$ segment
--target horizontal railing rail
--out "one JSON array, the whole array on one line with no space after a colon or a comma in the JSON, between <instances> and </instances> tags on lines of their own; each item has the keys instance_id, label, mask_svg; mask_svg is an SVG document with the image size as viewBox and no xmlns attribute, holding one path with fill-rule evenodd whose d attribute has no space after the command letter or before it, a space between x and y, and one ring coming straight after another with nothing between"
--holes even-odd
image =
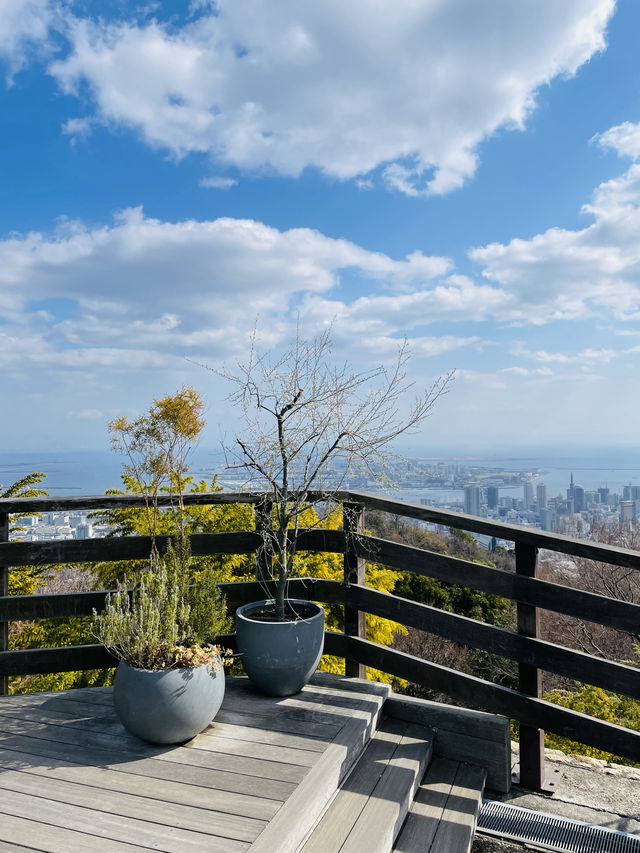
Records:
<instances>
[{"instance_id":1,"label":"horizontal railing rail","mask_svg":"<svg viewBox=\"0 0 640 853\"><path fill-rule=\"evenodd\" d=\"M355 503L365 508L404 517L478 533L534 547L640 570L640 552L609 545L596 543L539 530L487 519L354 490L308 492L309 501L329 500ZM0 498L0 514L32 513L81 510L89 511L118 508L140 508L146 505L144 497L136 495L99 495L66 497L42 496L31 498ZM184 506L239 504L255 505L265 500L265 492L235 492L187 493L182 498ZM177 506L177 496L161 495L157 500L160 507Z\"/></svg>"},{"instance_id":2,"label":"horizontal railing rail","mask_svg":"<svg viewBox=\"0 0 640 853\"><path fill-rule=\"evenodd\" d=\"M512 524L505 523L395 499L384 498L380 496L358 491L349 491L347 499L369 509L413 519L483 534L521 544L566 554L640 570L640 552L609 545L597 543Z\"/></svg>"},{"instance_id":3,"label":"horizontal railing rail","mask_svg":"<svg viewBox=\"0 0 640 853\"><path fill-rule=\"evenodd\" d=\"M365 665L413 682L429 685L433 690L443 693L471 707L517 719L523 725L550 730L560 735L640 762L640 732L636 731L577 712L538 698L527 696L516 690L481 679L363 639L334 633L325 640L325 652L343 657L355 658Z\"/></svg>"},{"instance_id":4,"label":"horizontal railing rail","mask_svg":"<svg viewBox=\"0 0 640 853\"><path fill-rule=\"evenodd\" d=\"M527 577L508 571L373 537L363 536L353 544L359 555L399 569L485 592L526 604L606 625L615 629L634 633L640 631L640 605L622 601L536 578Z\"/></svg>"},{"instance_id":5,"label":"horizontal railing rail","mask_svg":"<svg viewBox=\"0 0 640 853\"><path fill-rule=\"evenodd\" d=\"M82 563L148 559L152 541L150 536L121 536L79 540L59 540L39 542L11 542L0 545L0 568L25 565L38 566L65 563ZM217 533L198 533L190 535L191 556L211 556L227 554L254 553L263 540L256 531L229 531ZM343 531L318 528L302 531L299 541L299 549L343 553L345 540ZM154 541L161 552L166 548L169 537L157 536Z\"/></svg>"},{"instance_id":6,"label":"horizontal railing rail","mask_svg":"<svg viewBox=\"0 0 640 853\"><path fill-rule=\"evenodd\" d=\"M640 699L640 668L607 660L539 639L537 625L539 608L549 610L635 634L640 631L640 605L542 580L535 576L537 550L541 548L640 570L640 553L355 491L312 494L309 499L342 501L351 508L346 531L314 528L301 532L298 550L344 554L344 576L341 581L299 577L290 583L290 595L342 606L345 614L345 634L327 633L325 651L346 658L348 674L360 674L368 666L426 685L460 702L519 720L521 729L521 773L532 787L543 787L541 739L544 727L564 737L640 761L640 733L544 701L541 697L540 674L543 670ZM9 622L88 615L103 607L108 590L9 597L6 593L6 580L10 566L94 563L148 558L152 539L144 536L113 536L100 539L38 542L7 541L9 513L145 507L142 496L105 495L97 497L0 499L0 576L5 592L0 595L0 626L4 631L4 644L0 641L0 689L8 676L102 668L116 663L100 644L45 649L7 650L6 627ZM507 598L517 603L518 631L509 630L365 587L364 566L366 560ZM516 572L500 569L366 535L363 524L364 508L489 535L516 542ZM365 640L364 617L368 613L518 662L521 689L514 690ZM265 559L259 529L190 535L193 556L258 553L257 564ZM265 523L264 503L268 496L258 492L184 494L184 505L250 504L256 508L256 528ZM249 581L222 585L232 608L265 595L265 583ZM162 496L158 503L165 508L176 504L176 497ZM156 537L158 547L166 547L168 537ZM223 639L234 648L234 634ZM261 578L266 568L260 563Z\"/></svg>"}]
</instances>

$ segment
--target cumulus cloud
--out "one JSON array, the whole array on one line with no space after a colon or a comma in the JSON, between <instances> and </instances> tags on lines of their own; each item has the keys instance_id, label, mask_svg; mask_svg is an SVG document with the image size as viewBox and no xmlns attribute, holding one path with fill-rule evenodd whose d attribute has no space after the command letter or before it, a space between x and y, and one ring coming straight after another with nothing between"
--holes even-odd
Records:
<instances>
[{"instance_id":1,"label":"cumulus cloud","mask_svg":"<svg viewBox=\"0 0 640 853\"><path fill-rule=\"evenodd\" d=\"M47 38L53 15L50 0L0 0L0 60L4 60L8 66L10 76L21 68L25 63L29 54L33 49L43 45Z\"/></svg>"},{"instance_id":2,"label":"cumulus cloud","mask_svg":"<svg viewBox=\"0 0 640 853\"><path fill-rule=\"evenodd\" d=\"M183 25L155 20L106 22L75 18L69 23L70 53L49 68L65 92L91 91L97 120L109 126L132 128L149 144L181 157L192 152L205 153L215 162L245 170L265 169L295 177L310 165L339 180L361 178L380 168L384 185L409 195L445 193L461 186L476 171L478 143L500 128L521 128L534 107L537 90L557 76L572 74L605 45L605 31L615 0L501 0L418 0L412 3L380 4L372 0L330 1L294 4L280 0L264 4L249 0L222 0L214 5L199 2Z\"/></svg>"},{"instance_id":3,"label":"cumulus cloud","mask_svg":"<svg viewBox=\"0 0 640 853\"><path fill-rule=\"evenodd\" d=\"M640 156L640 123L625 122L617 126L614 126L604 133L596 135L593 139L600 147L614 149L619 156L627 157L633 160L637 160Z\"/></svg>"},{"instance_id":4,"label":"cumulus cloud","mask_svg":"<svg viewBox=\"0 0 640 853\"><path fill-rule=\"evenodd\" d=\"M55 233L14 235L0 242L0 317L4 317L0 345L11 365L54 362L59 367L70 368L163 367L178 356L218 356L242 350L257 315L263 320L265 342L275 344L289 332L292 319L299 313L311 321L310 330L323 328L342 312L350 316L351 307L330 296L346 274L367 280L372 290L384 290L377 305L371 296L365 300L358 330L383 353L397 346L397 334L416 327L421 316L427 321L429 310L448 311L452 291L473 293L472 282L452 280L450 260L414 252L401 261L304 227L283 232L255 221L225 218L209 221L166 222L146 217L140 207L123 211L110 226L90 228L78 222L62 222ZM416 335L416 348L427 356L478 343L477 337ZM313 311L313 297L323 301L323 311ZM77 310L58 311L60 302ZM394 297L401 301L393 311ZM483 285L479 293L493 290Z\"/></svg>"},{"instance_id":5,"label":"cumulus cloud","mask_svg":"<svg viewBox=\"0 0 640 853\"><path fill-rule=\"evenodd\" d=\"M470 258L482 266L482 276L501 287L508 301L499 315L500 319L522 323L545 323L555 319L576 320L606 313L618 320L632 320L640 318L640 164L634 164L622 175L603 183L596 189L590 202L581 211L594 219L591 225L579 230L552 228L527 240L515 239L506 244L494 243L470 251Z\"/></svg>"},{"instance_id":6,"label":"cumulus cloud","mask_svg":"<svg viewBox=\"0 0 640 853\"><path fill-rule=\"evenodd\" d=\"M482 321L501 311L508 299L500 289L485 285L477 285L465 276L455 274L443 278L429 287L415 288L408 292L382 293L372 293L358 298L348 304L337 299L314 295L307 296L300 309L301 317L312 325L330 321L335 318L340 324L353 329L359 334L374 336L386 333L389 329L408 330L439 321Z\"/></svg>"}]
</instances>

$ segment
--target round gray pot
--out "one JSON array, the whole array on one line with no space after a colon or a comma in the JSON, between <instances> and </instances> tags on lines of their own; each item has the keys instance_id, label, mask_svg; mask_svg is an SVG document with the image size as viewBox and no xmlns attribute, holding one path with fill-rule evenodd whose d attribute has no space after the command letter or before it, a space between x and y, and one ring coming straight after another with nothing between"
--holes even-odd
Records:
<instances>
[{"instance_id":1,"label":"round gray pot","mask_svg":"<svg viewBox=\"0 0 640 853\"><path fill-rule=\"evenodd\" d=\"M312 610L313 615L307 618L283 622L267 622L251 617L257 611L274 605L273 600L263 600L244 605L236 610L237 643L244 669L246 673L259 690L270 696L287 696L299 692L315 671L322 655L324 639L324 609L319 605L307 601L289 600L290 605Z\"/></svg>"},{"instance_id":2,"label":"round gray pot","mask_svg":"<svg viewBox=\"0 0 640 853\"><path fill-rule=\"evenodd\" d=\"M209 665L162 670L137 669L121 661L117 669L113 695L115 710L121 722L128 731L146 741L158 744L170 744L181 743L192 738L201 731L213 720L221 705L224 696L225 682L224 670L221 663L216 667Z\"/></svg>"}]
</instances>

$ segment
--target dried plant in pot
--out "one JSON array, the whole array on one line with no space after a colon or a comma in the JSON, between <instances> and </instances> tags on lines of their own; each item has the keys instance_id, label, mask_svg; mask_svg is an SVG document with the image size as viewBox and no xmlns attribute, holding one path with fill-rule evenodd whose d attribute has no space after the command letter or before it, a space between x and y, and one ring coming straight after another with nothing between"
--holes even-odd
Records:
<instances>
[{"instance_id":1,"label":"dried plant in pot","mask_svg":"<svg viewBox=\"0 0 640 853\"><path fill-rule=\"evenodd\" d=\"M273 582L264 586L269 598L241 607L236 614L238 647L246 673L262 691L272 695L289 695L299 691L314 671L321 659L324 634L324 612L320 604L288 599L289 580L297 574L299 534L312 514L318 527L336 505L343 482L358 470L379 481L387 474L384 449L401 434L417 428L428 415L439 395L445 391L452 374L439 378L402 413L402 399L412 383L406 379L407 347L402 343L390 365L358 372L345 363L333 364L330 330L305 341L298 332L293 346L282 354L258 354L255 331L249 358L232 370L215 371L234 386L228 399L240 409L244 432L226 447L227 467L247 471L249 488L264 491L264 502L258 513L262 542L258 555L258 579Z\"/></svg>"},{"instance_id":2,"label":"dried plant in pot","mask_svg":"<svg viewBox=\"0 0 640 853\"><path fill-rule=\"evenodd\" d=\"M190 585L188 544L171 543L164 557L152 552L148 570L135 578L131 592L124 583L108 596L104 610L99 614L94 610L94 634L120 660L114 686L114 706L120 720L129 732L146 741L159 744L175 744L191 739L213 720L222 703L225 688L224 665L227 659L218 646L210 642L226 627L226 605L213 577L203 573L199 583Z\"/></svg>"}]
</instances>

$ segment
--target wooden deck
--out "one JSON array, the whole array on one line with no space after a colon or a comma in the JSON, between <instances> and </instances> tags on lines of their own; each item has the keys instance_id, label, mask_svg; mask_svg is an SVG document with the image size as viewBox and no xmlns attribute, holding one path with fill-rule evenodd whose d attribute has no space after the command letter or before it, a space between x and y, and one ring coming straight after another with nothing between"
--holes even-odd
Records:
<instances>
[{"instance_id":1,"label":"wooden deck","mask_svg":"<svg viewBox=\"0 0 640 853\"><path fill-rule=\"evenodd\" d=\"M279 700L257 695L245 678L228 678L224 704L210 728L181 747L153 747L126 733L113 713L110 688L101 688L0 698L0 850L5 851L128 853L152 850L170 853L243 853L292 853L299 847L342 780L362 751L377 721L389 689L382 685L320 675L296 697Z\"/></svg>"}]
</instances>

